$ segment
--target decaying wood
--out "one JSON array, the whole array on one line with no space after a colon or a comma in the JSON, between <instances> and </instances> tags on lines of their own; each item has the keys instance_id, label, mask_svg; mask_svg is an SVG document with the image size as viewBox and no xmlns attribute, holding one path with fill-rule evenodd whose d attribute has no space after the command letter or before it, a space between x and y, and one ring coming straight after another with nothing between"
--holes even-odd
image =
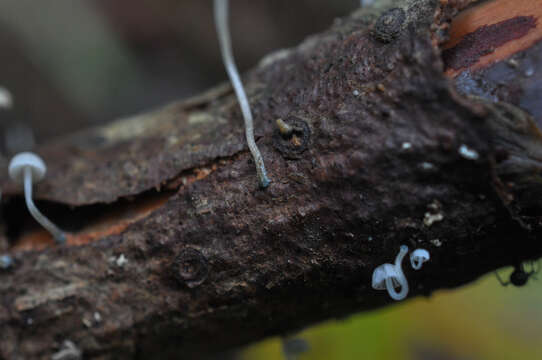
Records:
<instances>
[{"instance_id":1,"label":"decaying wood","mask_svg":"<svg viewBox=\"0 0 542 360\"><path fill-rule=\"evenodd\" d=\"M371 273L376 266L393 260L401 244L429 249L432 260L419 272L404 266L412 296L429 295L435 290L460 286L495 268L541 256L540 180L542 140L534 118L508 98L489 103L486 95L463 88L458 93L446 75L441 53L451 18L470 1L387 1L357 12L295 48L268 55L245 79L256 121L257 140L273 183L265 190L259 189L252 161L244 140L242 120L234 95L228 86L218 87L201 96L156 111L62 139L37 149L50 166L48 176L35 190L53 219L72 233L67 245L52 247L47 235L28 222L16 188L4 178L4 225L9 238L14 265L0 273L0 359L48 359L70 341L88 358L174 358L233 348L267 336L290 332L318 321L392 304L387 293L371 289ZM280 136L276 123L279 118L296 129L290 137ZM533 72L528 80L542 82L541 72Z\"/></svg>"}]
</instances>

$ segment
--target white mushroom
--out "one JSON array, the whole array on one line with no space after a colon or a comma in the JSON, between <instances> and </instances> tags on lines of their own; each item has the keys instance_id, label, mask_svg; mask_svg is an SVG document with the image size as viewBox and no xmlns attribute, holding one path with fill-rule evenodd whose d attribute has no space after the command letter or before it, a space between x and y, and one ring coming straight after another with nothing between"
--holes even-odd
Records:
<instances>
[{"instance_id":1,"label":"white mushroom","mask_svg":"<svg viewBox=\"0 0 542 360\"><path fill-rule=\"evenodd\" d=\"M424 262L428 261L430 259L430 255L428 251L424 249L420 248L415 250L411 253L410 258L411 264L413 269L417 270L421 269L422 266Z\"/></svg>"},{"instance_id":2,"label":"white mushroom","mask_svg":"<svg viewBox=\"0 0 542 360\"><path fill-rule=\"evenodd\" d=\"M28 210L37 222L50 232L57 243L64 243L66 239L65 233L61 230L39 211L35 205L32 198L32 189L33 181L37 182L45 176L46 170L46 166L44 162L37 154L30 152L23 152L16 155L11 159L8 170L11 179L16 182L24 185L24 192L25 200Z\"/></svg>"},{"instance_id":3,"label":"white mushroom","mask_svg":"<svg viewBox=\"0 0 542 360\"><path fill-rule=\"evenodd\" d=\"M395 264L386 263L379 266L374 270L372 278L372 287L377 290L381 290L386 289L388 292L391 298L398 301L404 299L407 295L409 290L408 283L402 269L402 261L408 251L408 247L406 245L402 245L398 254L395 260ZM401 288L399 292L395 290L400 287Z\"/></svg>"},{"instance_id":4,"label":"white mushroom","mask_svg":"<svg viewBox=\"0 0 542 360\"><path fill-rule=\"evenodd\" d=\"M379 266L374 270L372 278L372 285L373 289L378 290L382 290L386 289L386 279L391 278L395 286L400 286L396 279L397 277L397 273L393 264L386 263Z\"/></svg>"},{"instance_id":5,"label":"white mushroom","mask_svg":"<svg viewBox=\"0 0 542 360\"><path fill-rule=\"evenodd\" d=\"M222 56L224 64L240 105L245 124L245 134L249 149L255 162L260 185L264 189L270 184L270 180L267 175L263 159L254 139L253 119L248 100L236 66L234 60L232 52L230 33L228 23L228 0L214 0L214 17Z\"/></svg>"}]
</instances>

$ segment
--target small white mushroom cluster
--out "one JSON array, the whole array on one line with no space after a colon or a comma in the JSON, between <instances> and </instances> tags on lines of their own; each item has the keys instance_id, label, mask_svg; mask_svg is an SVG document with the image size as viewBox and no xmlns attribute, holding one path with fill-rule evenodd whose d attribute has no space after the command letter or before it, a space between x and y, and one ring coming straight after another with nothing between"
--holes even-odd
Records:
<instances>
[{"instance_id":1,"label":"small white mushroom cluster","mask_svg":"<svg viewBox=\"0 0 542 360\"><path fill-rule=\"evenodd\" d=\"M372 287L377 290L387 290L391 298L397 301L404 299L408 295L409 288L407 280L402 270L402 262L408 251L408 246L402 245L398 254L396 257L394 264L386 263L379 266L374 270L372 278ZM411 253L410 258L411 264L414 269L417 270L421 269L423 263L429 260L430 256L428 251L424 249L416 249ZM401 290L397 291L398 287Z\"/></svg>"}]
</instances>

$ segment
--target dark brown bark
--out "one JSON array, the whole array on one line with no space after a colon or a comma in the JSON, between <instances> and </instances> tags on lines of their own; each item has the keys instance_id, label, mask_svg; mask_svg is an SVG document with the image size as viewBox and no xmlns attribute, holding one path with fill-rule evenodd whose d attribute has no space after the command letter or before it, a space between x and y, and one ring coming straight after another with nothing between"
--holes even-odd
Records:
<instances>
[{"instance_id":1,"label":"dark brown bark","mask_svg":"<svg viewBox=\"0 0 542 360\"><path fill-rule=\"evenodd\" d=\"M469 2L409 1L381 1L378 8L359 11L327 32L310 38L297 48L272 54L245 78L256 121L257 140L273 183L265 190L259 189L253 164L244 139L241 115L231 89L225 85L191 100L46 145L37 150L48 162L49 175L35 190L43 205L62 226L72 229L69 245L37 249L33 242L41 236L20 230L23 211L14 186L5 178L2 187L8 202L4 207L8 230L17 235L10 250L16 264L0 274L0 357L7 359L49 358L66 338L77 344L87 358L175 358L227 349L269 336L292 331L315 322L392 304L387 293L371 289L371 275L376 266L393 260L401 244L429 249L432 258L420 272L404 266L411 289L409 296L430 295L434 290L462 285L498 267L541 256L539 203L520 195L525 188L537 195L542 141L533 119L517 107L458 95L446 76L438 46L444 41L446 24L458 8ZM276 118L297 124L296 139L286 139L277 134ZM470 157L459 151L464 145L473 152Z\"/></svg>"}]
</instances>

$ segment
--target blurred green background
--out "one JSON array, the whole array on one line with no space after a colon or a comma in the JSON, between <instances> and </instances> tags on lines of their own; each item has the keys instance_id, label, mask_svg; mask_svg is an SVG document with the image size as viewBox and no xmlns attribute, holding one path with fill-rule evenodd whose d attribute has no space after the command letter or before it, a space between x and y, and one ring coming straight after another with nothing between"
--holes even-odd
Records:
<instances>
[{"instance_id":1,"label":"blurred green background","mask_svg":"<svg viewBox=\"0 0 542 360\"><path fill-rule=\"evenodd\" d=\"M299 356L298 360L336 360L359 359L398 360L459 360L542 359L542 286L534 279L520 289L512 286L503 287L491 273L476 282L455 290L439 291L429 298L417 298L377 311L353 316L345 320L327 322L310 328L296 335L309 341L310 350ZM273 338L251 346L244 350L239 357L244 360L270 360L283 359L280 338ZM506 280L512 269L503 269L498 272Z\"/></svg>"},{"instance_id":2,"label":"blurred green background","mask_svg":"<svg viewBox=\"0 0 542 360\"><path fill-rule=\"evenodd\" d=\"M0 110L0 148L7 153L5 140L17 125L24 124L32 128L38 143L90 126L101 124L193 95L227 79L218 50L210 0L57 0L46 2L31 0L0 0L0 85L13 93L14 107ZM438 292L430 298L418 298L378 311L314 326L299 335L309 341L311 349L298 359L440 359L445 360L542 359L542 287L534 280L524 288L502 287L491 273L477 282L456 290ZM358 0L275 0L271 1L231 0L231 28L236 59L241 71L255 66L260 58L271 51L296 45L310 34L326 29L337 17L344 16L359 6ZM274 337L235 354L219 355L218 359L240 358L244 360L283 359L280 339Z\"/></svg>"}]
</instances>

